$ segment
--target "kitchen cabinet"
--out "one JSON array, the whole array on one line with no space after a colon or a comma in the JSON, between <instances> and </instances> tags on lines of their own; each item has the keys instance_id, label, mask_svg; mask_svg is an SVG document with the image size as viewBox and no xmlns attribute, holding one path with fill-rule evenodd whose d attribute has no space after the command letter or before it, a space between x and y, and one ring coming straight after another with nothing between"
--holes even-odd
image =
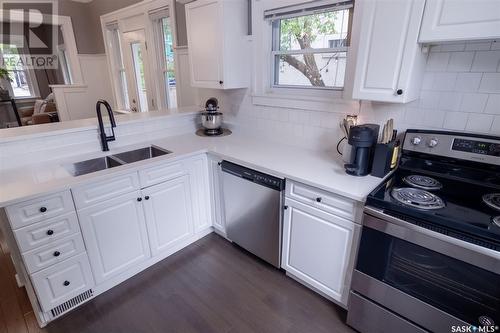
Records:
<instances>
[{"instance_id":1,"label":"kitchen cabinet","mask_svg":"<svg viewBox=\"0 0 500 333\"><path fill-rule=\"evenodd\" d=\"M149 242L153 256L169 249L174 245L193 235L193 218L191 193L189 176L182 176L166 182L143 190L144 202L144 209L149 238Z\"/></svg>"},{"instance_id":2,"label":"kitchen cabinet","mask_svg":"<svg viewBox=\"0 0 500 333\"><path fill-rule=\"evenodd\" d=\"M419 28L425 0L392 1L378 0L356 0L355 5L352 29L351 47L348 53L348 67L346 76L352 79L346 81L346 87L345 96L354 99L401 103L407 103L418 98L427 55L422 52L418 43Z\"/></svg>"},{"instance_id":3,"label":"kitchen cabinet","mask_svg":"<svg viewBox=\"0 0 500 333\"><path fill-rule=\"evenodd\" d=\"M206 155L200 155L189 160L187 164L191 189L192 197L193 215L195 231L196 232L209 228L212 225L209 192L210 188L209 183L207 159Z\"/></svg>"},{"instance_id":4,"label":"kitchen cabinet","mask_svg":"<svg viewBox=\"0 0 500 333\"><path fill-rule=\"evenodd\" d=\"M96 283L101 283L135 266L150 257L150 252L142 203L141 191L134 191L78 211L78 215L89 258Z\"/></svg>"},{"instance_id":5,"label":"kitchen cabinet","mask_svg":"<svg viewBox=\"0 0 500 333\"><path fill-rule=\"evenodd\" d=\"M221 169L220 164L222 160L212 156L209 160L210 186L210 200L212 207L212 217L213 225L216 231L224 236L226 235L225 218L223 204L222 177L222 173Z\"/></svg>"},{"instance_id":6,"label":"kitchen cabinet","mask_svg":"<svg viewBox=\"0 0 500 333\"><path fill-rule=\"evenodd\" d=\"M359 239L360 226L346 219L320 210L286 197L283 230L282 267L289 274L346 307L350 281L350 272L353 266L355 254L355 240Z\"/></svg>"},{"instance_id":7,"label":"kitchen cabinet","mask_svg":"<svg viewBox=\"0 0 500 333\"><path fill-rule=\"evenodd\" d=\"M226 89L243 88L248 87L250 83L250 42L247 35L248 31L248 5L246 0L197 0L186 5L186 20L191 82L192 86L202 88Z\"/></svg>"},{"instance_id":8,"label":"kitchen cabinet","mask_svg":"<svg viewBox=\"0 0 500 333\"><path fill-rule=\"evenodd\" d=\"M427 0L425 6L419 38L419 41L423 43L485 39L494 39L500 37L500 2L495 0Z\"/></svg>"}]
</instances>

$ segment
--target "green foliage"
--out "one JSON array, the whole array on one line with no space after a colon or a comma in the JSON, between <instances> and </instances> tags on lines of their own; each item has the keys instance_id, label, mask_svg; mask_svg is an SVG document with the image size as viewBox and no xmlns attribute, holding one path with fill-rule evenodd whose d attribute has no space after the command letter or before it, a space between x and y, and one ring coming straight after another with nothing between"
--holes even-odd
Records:
<instances>
[{"instance_id":1,"label":"green foliage","mask_svg":"<svg viewBox=\"0 0 500 333\"><path fill-rule=\"evenodd\" d=\"M13 81L12 80L9 75L10 74L8 70L4 68L0 68L0 79L5 79L9 81Z\"/></svg>"},{"instance_id":2,"label":"green foliage","mask_svg":"<svg viewBox=\"0 0 500 333\"><path fill-rule=\"evenodd\" d=\"M318 35L327 35L336 33L335 26L335 22L337 14L336 12L326 12L324 13L316 14L286 19L281 19L280 30L280 44L281 50L290 50L293 41L298 42L302 49L310 46L312 42L314 42Z\"/></svg>"}]
</instances>

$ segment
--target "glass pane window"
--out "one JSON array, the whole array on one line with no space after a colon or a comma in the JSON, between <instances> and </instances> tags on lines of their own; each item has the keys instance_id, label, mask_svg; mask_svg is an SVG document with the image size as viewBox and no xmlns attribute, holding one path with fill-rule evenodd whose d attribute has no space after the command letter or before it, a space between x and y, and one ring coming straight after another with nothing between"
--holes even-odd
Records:
<instances>
[{"instance_id":1,"label":"glass pane window","mask_svg":"<svg viewBox=\"0 0 500 333\"><path fill-rule=\"evenodd\" d=\"M292 17L273 20L273 37L272 62L274 67L272 84L276 87L296 87L324 89L343 89L344 79L346 65L347 47L349 43L349 35L350 21L352 7L337 10L332 7L330 10Z\"/></svg>"},{"instance_id":2,"label":"glass pane window","mask_svg":"<svg viewBox=\"0 0 500 333\"><path fill-rule=\"evenodd\" d=\"M111 52L113 72L113 76L115 88L117 95L117 103L119 108L126 109L130 109L128 92L127 86L127 82L125 74L125 67L124 67L122 50L121 46L120 33L117 27L110 27L108 30L109 44Z\"/></svg>"},{"instance_id":3,"label":"glass pane window","mask_svg":"<svg viewBox=\"0 0 500 333\"><path fill-rule=\"evenodd\" d=\"M0 44L0 53L2 57L2 67L8 71L8 81L10 84L11 92L15 98L31 97L35 95L33 87L31 85L29 73L24 67L15 45Z\"/></svg>"},{"instance_id":4,"label":"glass pane window","mask_svg":"<svg viewBox=\"0 0 500 333\"><path fill-rule=\"evenodd\" d=\"M134 69L136 83L137 89L137 94L139 101L139 107L141 112L145 112L149 110L148 107L146 87L145 79L144 66L143 56L142 52L141 43L137 42L131 44Z\"/></svg>"},{"instance_id":5,"label":"glass pane window","mask_svg":"<svg viewBox=\"0 0 500 333\"><path fill-rule=\"evenodd\" d=\"M175 70L175 65L172 32L170 26L170 22L168 17L164 17L159 20L161 46L162 54L162 65L163 76L162 80L163 80L165 87L166 103L168 106L168 108L173 108L177 107L176 81Z\"/></svg>"}]
</instances>

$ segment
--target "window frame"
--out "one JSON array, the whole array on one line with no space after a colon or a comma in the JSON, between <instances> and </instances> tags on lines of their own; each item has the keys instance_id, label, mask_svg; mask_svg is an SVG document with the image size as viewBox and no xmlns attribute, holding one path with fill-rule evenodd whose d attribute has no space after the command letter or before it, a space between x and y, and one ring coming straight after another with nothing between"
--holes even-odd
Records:
<instances>
[{"instance_id":1,"label":"window frame","mask_svg":"<svg viewBox=\"0 0 500 333\"><path fill-rule=\"evenodd\" d=\"M27 68L26 66L22 66L22 71L26 72L26 78L28 86L30 90L31 94L30 96L22 96L16 97L14 94L13 88L10 80L3 80L6 85L11 96L15 100L23 100L36 99L41 98L38 83L35 72L32 68ZM11 35L10 40L14 42L9 45L16 45L17 53L18 55L20 52L21 49L21 54L25 53L23 49L18 47L17 45L28 45L26 41L25 36L19 35ZM0 56L3 59L4 54L0 51Z\"/></svg>"},{"instance_id":2,"label":"window frame","mask_svg":"<svg viewBox=\"0 0 500 333\"><path fill-rule=\"evenodd\" d=\"M345 85L345 76L346 70L344 74L344 83L342 87L334 87L330 86L320 87L316 86L296 85L277 84L279 76L279 55L293 55L316 54L338 53L345 52L347 60L352 26L352 15L353 5L348 5L336 6L334 3L331 10L328 9L321 12L329 12L347 10L351 10L351 12L348 16L347 31L347 45L339 47L327 48L317 48L294 50L280 51L280 24L281 20L293 17L299 17L321 13L319 12L304 13L304 15L299 15L289 16L285 15L269 20L271 29L270 76L270 81L269 81L271 90L287 90L291 93L298 90L333 91L343 92Z\"/></svg>"},{"instance_id":3,"label":"window frame","mask_svg":"<svg viewBox=\"0 0 500 333\"><path fill-rule=\"evenodd\" d=\"M160 107L164 107L168 109L177 108L179 101L178 78L175 74L176 86L176 105L173 105L169 95L168 74L168 63L164 45L164 36L162 22L163 18L167 20L172 36L174 59L174 65L176 75L177 73L177 63L175 47L175 38L174 21L170 13L169 8L162 8L149 14L149 18L152 26L156 64L158 69L156 79L160 87L159 92Z\"/></svg>"},{"instance_id":4,"label":"window frame","mask_svg":"<svg viewBox=\"0 0 500 333\"><path fill-rule=\"evenodd\" d=\"M116 104L118 109L129 110L130 106L126 74L126 70L124 62L122 47L121 35L118 23L114 22L106 25L106 37L110 54L110 60L113 85L115 93Z\"/></svg>"}]
</instances>

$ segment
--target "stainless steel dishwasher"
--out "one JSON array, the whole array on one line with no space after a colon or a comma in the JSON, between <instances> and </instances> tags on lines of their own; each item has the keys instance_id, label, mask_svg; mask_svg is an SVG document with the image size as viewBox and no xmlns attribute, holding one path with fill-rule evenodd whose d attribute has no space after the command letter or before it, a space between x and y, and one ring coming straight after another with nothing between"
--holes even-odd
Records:
<instances>
[{"instance_id":1,"label":"stainless steel dishwasher","mask_svg":"<svg viewBox=\"0 0 500 333\"><path fill-rule=\"evenodd\" d=\"M223 192L225 211L227 237L233 242L276 267L280 267L281 254L282 210L283 191L285 180L223 160L221 165L223 173Z\"/></svg>"}]
</instances>

